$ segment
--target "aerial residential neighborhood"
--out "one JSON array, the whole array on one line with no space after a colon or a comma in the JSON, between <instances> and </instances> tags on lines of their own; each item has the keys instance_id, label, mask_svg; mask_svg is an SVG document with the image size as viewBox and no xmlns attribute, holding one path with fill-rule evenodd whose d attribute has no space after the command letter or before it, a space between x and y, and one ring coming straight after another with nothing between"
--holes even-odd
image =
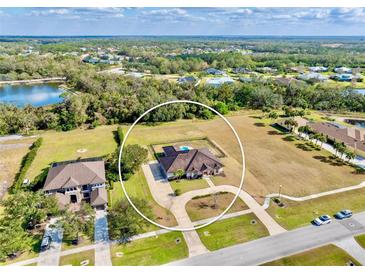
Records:
<instances>
[{"instance_id":1,"label":"aerial residential neighborhood","mask_svg":"<svg viewBox=\"0 0 365 274\"><path fill-rule=\"evenodd\" d=\"M0 267L23 266L338 266L365 266L365 49L362 28L365 10L360 8L34 8L0 8L0 26L6 25L6 32L0 28ZM302 24L304 30L315 35L297 35L298 29L293 20ZM329 29L318 27L325 21Z\"/></svg>"}]
</instances>

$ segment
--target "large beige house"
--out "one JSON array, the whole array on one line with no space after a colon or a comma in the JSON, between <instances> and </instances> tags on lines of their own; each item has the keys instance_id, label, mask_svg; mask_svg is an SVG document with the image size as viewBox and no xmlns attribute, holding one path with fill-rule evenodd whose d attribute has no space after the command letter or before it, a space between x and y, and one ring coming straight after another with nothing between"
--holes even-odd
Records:
<instances>
[{"instance_id":1,"label":"large beige house","mask_svg":"<svg viewBox=\"0 0 365 274\"><path fill-rule=\"evenodd\" d=\"M210 152L208 148L193 149L187 148L183 149L173 146L167 146L162 148L164 152L163 156L158 159L162 168L162 170L166 178L169 180L175 179L178 171L182 171L184 173L184 177L191 179L199 178L206 175L217 175L223 172L223 165L215 155Z\"/></svg>"},{"instance_id":2,"label":"large beige house","mask_svg":"<svg viewBox=\"0 0 365 274\"><path fill-rule=\"evenodd\" d=\"M107 192L105 188L105 172L104 161L100 159L85 159L81 160L54 163L51 167L48 173L43 189L47 195L54 195L57 199L61 208L69 207L73 210L79 210L81 201L87 202L96 208L105 208L107 204Z\"/></svg>"}]
</instances>

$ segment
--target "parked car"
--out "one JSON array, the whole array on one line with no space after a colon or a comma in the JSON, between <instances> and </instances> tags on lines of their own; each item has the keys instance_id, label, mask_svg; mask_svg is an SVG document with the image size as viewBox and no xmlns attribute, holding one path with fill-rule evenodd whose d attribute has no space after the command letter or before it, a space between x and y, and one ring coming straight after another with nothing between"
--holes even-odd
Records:
<instances>
[{"instance_id":1,"label":"parked car","mask_svg":"<svg viewBox=\"0 0 365 274\"><path fill-rule=\"evenodd\" d=\"M52 238L49 236L45 236L42 240L41 247L41 251L45 251L49 249L51 244Z\"/></svg>"},{"instance_id":2,"label":"parked car","mask_svg":"<svg viewBox=\"0 0 365 274\"><path fill-rule=\"evenodd\" d=\"M352 211L345 209L346 210L342 210L338 212L334 215L335 217L336 218L341 220L344 219L352 217L353 214Z\"/></svg>"},{"instance_id":3,"label":"parked car","mask_svg":"<svg viewBox=\"0 0 365 274\"><path fill-rule=\"evenodd\" d=\"M314 220L313 221L314 224L318 226L321 226L322 225L331 223L332 220L330 216L328 215L323 215L319 217Z\"/></svg>"}]
</instances>

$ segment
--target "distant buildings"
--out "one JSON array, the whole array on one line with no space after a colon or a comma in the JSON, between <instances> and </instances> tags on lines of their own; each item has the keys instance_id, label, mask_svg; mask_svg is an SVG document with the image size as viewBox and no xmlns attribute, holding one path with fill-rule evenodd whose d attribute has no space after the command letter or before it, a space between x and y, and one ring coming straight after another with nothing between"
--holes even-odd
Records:
<instances>
[{"instance_id":1,"label":"distant buildings","mask_svg":"<svg viewBox=\"0 0 365 274\"><path fill-rule=\"evenodd\" d=\"M186 76L178 78L177 83L180 84L193 84L197 82L197 79L193 76Z\"/></svg>"},{"instance_id":2,"label":"distant buildings","mask_svg":"<svg viewBox=\"0 0 365 274\"><path fill-rule=\"evenodd\" d=\"M324 72L328 71L328 68L327 67L319 66L315 66L307 68L309 69L309 71L318 73L320 72Z\"/></svg>"},{"instance_id":3,"label":"distant buildings","mask_svg":"<svg viewBox=\"0 0 365 274\"><path fill-rule=\"evenodd\" d=\"M218 87L224 84L230 84L234 83L234 80L231 78L227 76L226 77L214 78L210 78L206 80L206 84L214 87Z\"/></svg>"},{"instance_id":4,"label":"distant buildings","mask_svg":"<svg viewBox=\"0 0 365 274\"><path fill-rule=\"evenodd\" d=\"M357 81L361 79L362 78L361 75L355 75L344 73L342 74L340 74L332 75L331 78L332 79L343 82L352 82L350 81L355 80Z\"/></svg>"},{"instance_id":5,"label":"distant buildings","mask_svg":"<svg viewBox=\"0 0 365 274\"><path fill-rule=\"evenodd\" d=\"M212 75L225 75L225 72L224 71L213 68L209 68L205 70L206 73Z\"/></svg>"},{"instance_id":6,"label":"distant buildings","mask_svg":"<svg viewBox=\"0 0 365 274\"><path fill-rule=\"evenodd\" d=\"M315 73L314 72L310 73L300 74L298 77L298 79L306 81L311 81L320 82L328 80L328 77L323 75L319 73Z\"/></svg>"},{"instance_id":7,"label":"distant buildings","mask_svg":"<svg viewBox=\"0 0 365 274\"><path fill-rule=\"evenodd\" d=\"M233 73L238 74L242 73L243 74L248 74L252 73L252 71L248 69L241 67L237 67L239 68L233 68L232 71Z\"/></svg>"},{"instance_id":8,"label":"distant buildings","mask_svg":"<svg viewBox=\"0 0 365 274\"><path fill-rule=\"evenodd\" d=\"M352 70L351 68L343 67L338 67L334 69L334 72L341 74L352 74Z\"/></svg>"}]
</instances>

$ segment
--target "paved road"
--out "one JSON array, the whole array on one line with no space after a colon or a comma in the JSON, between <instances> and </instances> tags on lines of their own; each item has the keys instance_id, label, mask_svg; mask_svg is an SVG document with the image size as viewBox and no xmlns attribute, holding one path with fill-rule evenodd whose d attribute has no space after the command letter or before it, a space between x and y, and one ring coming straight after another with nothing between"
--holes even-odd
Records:
<instances>
[{"instance_id":1,"label":"paved road","mask_svg":"<svg viewBox=\"0 0 365 274\"><path fill-rule=\"evenodd\" d=\"M358 234L365 233L365 211L364 213L356 214L353 218L339 222L335 221L331 224L320 227L310 226L279 234L259 239L254 241L226 248L220 250L174 262L169 265L192 265L190 266L200 265L258 265L300 252L339 241L347 237L352 237Z\"/></svg>"}]
</instances>

